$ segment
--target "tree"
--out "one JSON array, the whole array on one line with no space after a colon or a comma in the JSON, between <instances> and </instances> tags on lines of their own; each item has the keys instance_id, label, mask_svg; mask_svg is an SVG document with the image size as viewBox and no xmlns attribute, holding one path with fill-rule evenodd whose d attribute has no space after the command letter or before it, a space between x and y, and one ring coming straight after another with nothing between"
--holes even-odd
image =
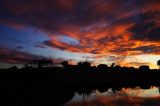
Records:
<instances>
[{"instance_id":1,"label":"tree","mask_svg":"<svg viewBox=\"0 0 160 106\"><path fill-rule=\"evenodd\" d=\"M158 59L157 64L159 67L160 70L160 59L159 61Z\"/></svg>"},{"instance_id":2,"label":"tree","mask_svg":"<svg viewBox=\"0 0 160 106\"><path fill-rule=\"evenodd\" d=\"M38 64L38 68L42 68L47 67L52 64L53 64L52 60L46 59L42 59L40 60L39 60L37 64Z\"/></svg>"},{"instance_id":3,"label":"tree","mask_svg":"<svg viewBox=\"0 0 160 106\"><path fill-rule=\"evenodd\" d=\"M32 60L28 62L29 63L24 64L24 68L37 68L38 64L38 60Z\"/></svg>"},{"instance_id":4,"label":"tree","mask_svg":"<svg viewBox=\"0 0 160 106\"><path fill-rule=\"evenodd\" d=\"M91 63L87 62L82 62L80 63L79 61L78 66L79 64L80 68L85 69L89 69L91 67Z\"/></svg>"},{"instance_id":5,"label":"tree","mask_svg":"<svg viewBox=\"0 0 160 106\"><path fill-rule=\"evenodd\" d=\"M48 67L48 66L53 64L52 60L46 59L43 59L39 60L33 60L24 65L27 69L27 67L36 68L41 68Z\"/></svg>"},{"instance_id":6,"label":"tree","mask_svg":"<svg viewBox=\"0 0 160 106\"><path fill-rule=\"evenodd\" d=\"M105 64L99 64L98 67L101 68L106 68L109 67Z\"/></svg>"},{"instance_id":7,"label":"tree","mask_svg":"<svg viewBox=\"0 0 160 106\"><path fill-rule=\"evenodd\" d=\"M62 65L64 69L67 69L69 65L68 61L64 61L60 64Z\"/></svg>"},{"instance_id":8,"label":"tree","mask_svg":"<svg viewBox=\"0 0 160 106\"><path fill-rule=\"evenodd\" d=\"M115 63L112 63L111 66L112 69L115 65Z\"/></svg>"},{"instance_id":9,"label":"tree","mask_svg":"<svg viewBox=\"0 0 160 106\"><path fill-rule=\"evenodd\" d=\"M77 64L80 68L82 64L82 62L79 62Z\"/></svg>"},{"instance_id":10,"label":"tree","mask_svg":"<svg viewBox=\"0 0 160 106\"><path fill-rule=\"evenodd\" d=\"M17 70L18 69L17 66L13 66L9 69L13 70Z\"/></svg>"}]
</instances>

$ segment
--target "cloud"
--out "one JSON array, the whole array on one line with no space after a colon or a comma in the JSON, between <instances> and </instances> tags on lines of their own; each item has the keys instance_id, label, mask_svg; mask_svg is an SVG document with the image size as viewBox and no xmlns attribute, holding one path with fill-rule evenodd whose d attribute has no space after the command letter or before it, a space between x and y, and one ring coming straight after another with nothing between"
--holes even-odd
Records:
<instances>
[{"instance_id":1,"label":"cloud","mask_svg":"<svg viewBox=\"0 0 160 106\"><path fill-rule=\"evenodd\" d=\"M149 67L150 63L144 62L129 62L127 63L123 63L123 66L133 66L138 67L144 65L148 65Z\"/></svg>"},{"instance_id":2,"label":"cloud","mask_svg":"<svg viewBox=\"0 0 160 106\"><path fill-rule=\"evenodd\" d=\"M3 1L1 5L2 5L1 19L6 20L14 21L15 22L40 28L41 29L49 31L55 31L60 28L60 29L65 26L68 25L80 26L83 27L94 24L98 22L112 22L117 20L117 16L119 20L120 19L133 16L133 15L137 9L141 9L143 5L141 5L143 2L139 5L137 5L141 2L135 0L135 2L126 1L126 0L119 1L111 0L113 1L98 0L100 1L84 0L70 0L66 2L65 0L38 0L40 1L26 0L21 1L13 0L12 1L6 0L1 0ZM145 2L147 6L150 2L149 3ZM117 8L119 9L117 12Z\"/></svg>"},{"instance_id":3,"label":"cloud","mask_svg":"<svg viewBox=\"0 0 160 106\"><path fill-rule=\"evenodd\" d=\"M130 30L133 34L132 38L137 40L148 41L160 41L160 36L158 36L160 33L159 28L160 30L160 24L159 19L156 19L159 17L160 13L158 12L146 12L148 13L139 14L136 16L137 18L136 22L132 28Z\"/></svg>"},{"instance_id":4,"label":"cloud","mask_svg":"<svg viewBox=\"0 0 160 106\"><path fill-rule=\"evenodd\" d=\"M45 44L50 47L57 48L61 50L69 51L74 52L84 53L85 52L91 52L92 51L92 47L90 50L89 46L72 45L70 44L60 42L58 41L44 41L44 45Z\"/></svg>"},{"instance_id":5,"label":"cloud","mask_svg":"<svg viewBox=\"0 0 160 106\"><path fill-rule=\"evenodd\" d=\"M19 51L15 50L9 49L1 47L0 48L0 62L10 63L15 64L23 64L35 59L41 59L46 57L36 55L21 51L17 50Z\"/></svg>"},{"instance_id":6,"label":"cloud","mask_svg":"<svg viewBox=\"0 0 160 106\"><path fill-rule=\"evenodd\" d=\"M41 42L36 42L34 45L35 47L42 48L46 48L48 46L43 43Z\"/></svg>"},{"instance_id":7,"label":"cloud","mask_svg":"<svg viewBox=\"0 0 160 106\"><path fill-rule=\"evenodd\" d=\"M142 51L142 52L147 54L148 53L155 53L159 54L160 52L160 46L150 45L148 46L140 46L136 48L131 49L137 51Z\"/></svg>"},{"instance_id":8,"label":"cloud","mask_svg":"<svg viewBox=\"0 0 160 106\"><path fill-rule=\"evenodd\" d=\"M37 28L46 33L46 34L50 39L34 46L42 48L48 47L55 48L65 51L80 53L90 53L103 56L106 57L106 55L112 54L119 55L119 57L126 56L144 54L160 54L159 47L160 35L159 37L160 31L159 32L160 24L159 18L160 14L160 2L156 0L127 0L129 1L123 0L119 1L115 0L100 0L96 1L90 0L44 0L39 0L38 2L33 0L1 0L0 8L0 23L6 24L12 27L19 28L26 26L29 26ZM120 59L115 59L109 58L112 60L122 60Z\"/></svg>"}]
</instances>

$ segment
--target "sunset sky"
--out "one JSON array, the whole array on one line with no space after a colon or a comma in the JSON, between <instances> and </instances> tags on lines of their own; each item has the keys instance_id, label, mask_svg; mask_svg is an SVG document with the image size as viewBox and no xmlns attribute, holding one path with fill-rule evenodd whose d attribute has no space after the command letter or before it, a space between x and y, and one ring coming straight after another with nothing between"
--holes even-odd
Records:
<instances>
[{"instance_id":1,"label":"sunset sky","mask_svg":"<svg viewBox=\"0 0 160 106\"><path fill-rule=\"evenodd\" d=\"M148 65L152 68L158 68L156 63L160 58L160 0L0 0L0 64L0 68L5 68L9 67L13 65L20 65L25 63L28 61L35 59L47 58L52 59L54 63L60 63L61 61L68 60L72 64L76 63L80 61L89 61L94 65L101 64L105 64L109 65L114 62L119 65L124 66L132 66L137 67L141 65Z\"/></svg>"}]
</instances>

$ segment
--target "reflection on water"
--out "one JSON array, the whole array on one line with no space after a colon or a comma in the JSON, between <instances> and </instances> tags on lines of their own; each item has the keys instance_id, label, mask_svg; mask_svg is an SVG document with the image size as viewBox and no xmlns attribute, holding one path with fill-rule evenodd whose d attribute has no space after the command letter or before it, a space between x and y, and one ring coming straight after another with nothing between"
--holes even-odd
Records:
<instances>
[{"instance_id":1,"label":"reflection on water","mask_svg":"<svg viewBox=\"0 0 160 106\"><path fill-rule=\"evenodd\" d=\"M160 96L159 89L158 87L151 86L150 89L141 89L140 87L132 88L122 88L121 92L130 96L144 97L156 97Z\"/></svg>"},{"instance_id":2,"label":"reflection on water","mask_svg":"<svg viewBox=\"0 0 160 106\"><path fill-rule=\"evenodd\" d=\"M113 92L113 90L111 88L109 89L105 92L99 92L98 90L94 90L91 94L87 95L81 95L77 93L75 93L74 98L73 96L72 100L67 103L66 102L66 106L83 106L81 105L88 106L106 106L122 106L120 105L127 106L145 106L143 105L152 106L160 106L160 97L159 88L157 87L151 86L150 89L141 89L140 87L130 88L123 88L119 91Z\"/></svg>"}]
</instances>

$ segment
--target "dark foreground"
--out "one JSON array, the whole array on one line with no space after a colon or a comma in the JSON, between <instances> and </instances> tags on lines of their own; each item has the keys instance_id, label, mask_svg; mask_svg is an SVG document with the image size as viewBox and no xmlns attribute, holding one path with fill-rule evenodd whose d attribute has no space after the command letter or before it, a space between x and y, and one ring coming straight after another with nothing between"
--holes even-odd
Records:
<instances>
[{"instance_id":1,"label":"dark foreground","mask_svg":"<svg viewBox=\"0 0 160 106\"><path fill-rule=\"evenodd\" d=\"M98 89L99 91L104 92L109 88L113 88L113 91L119 90L123 87L130 87L141 86L141 88L146 89L150 87L151 85L158 86L160 85L160 80L159 82L160 75L160 71L146 70L137 70L131 69L125 70L121 69L109 69L104 71L99 69L81 70L76 71L74 70L65 70L61 68L45 68L41 69L21 69L17 70L14 69L0 70L0 92L1 100L0 105L3 106L60 106L71 100L74 95L74 92L78 92L80 94L84 93L85 94L89 94L94 90Z\"/></svg>"}]
</instances>

